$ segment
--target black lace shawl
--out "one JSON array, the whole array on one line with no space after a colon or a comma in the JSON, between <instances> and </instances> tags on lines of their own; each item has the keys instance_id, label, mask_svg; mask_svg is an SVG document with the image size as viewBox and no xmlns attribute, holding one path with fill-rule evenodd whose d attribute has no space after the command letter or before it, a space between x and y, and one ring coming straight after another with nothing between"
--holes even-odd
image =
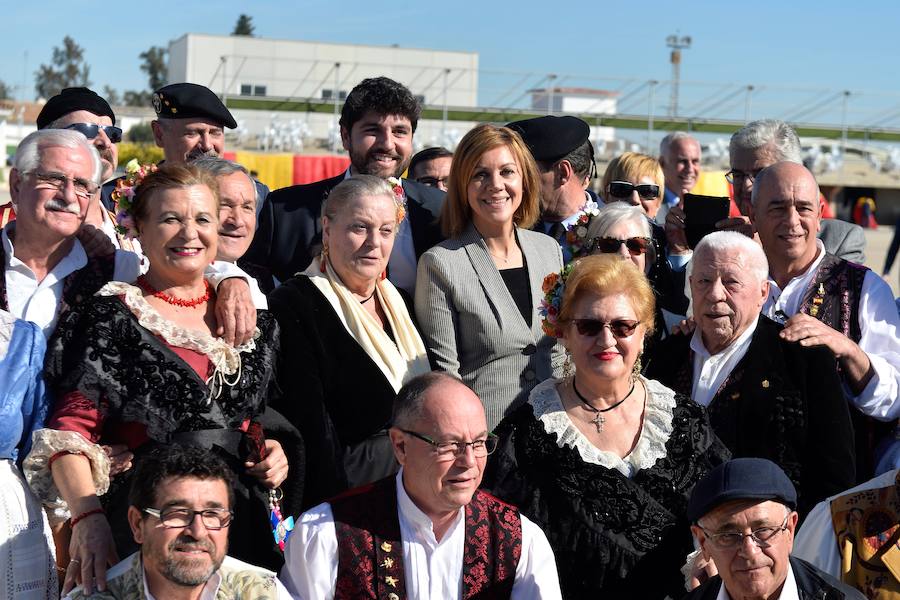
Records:
<instances>
[{"instance_id":1,"label":"black lace shawl","mask_svg":"<svg viewBox=\"0 0 900 600\"><path fill-rule=\"evenodd\" d=\"M99 408L104 421L140 423L146 425L148 437L158 442L168 443L173 433L213 429L237 429L244 419L255 417L263 412L273 375L273 368L279 337L277 324L269 312L259 311L257 322L261 335L256 341L256 351L241 354L242 365L240 379L235 386L222 386L220 397L210 399L210 389L196 371L148 330L141 326L125 303L115 296L93 296L70 308L61 318L49 342L45 363L45 375L48 387L58 400L69 392L78 391Z\"/></svg>"},{"instance_id":2,"label":"black lace shawl","mask_svg":"<svg viewBox=\"0 0 900 600\"><path fill-rule=\"evenodd\" d=\"M728 459L728 452L711 430L704 409L680 394L674 407L673 432L666 444L667 455L648 469L640 470L630 480L619 471L584 462L575 448L558 448L555 434L548 434L527 403L504 420L495 431L501 438L497 451L490 457L482 487L518 508L544 530L555 553L564 598L572 599L591 598L639 598L643 600L684 595L683 578L678 570L693 547L685 511L692 486L714 466Z\"/></svg>"}]
</instances>

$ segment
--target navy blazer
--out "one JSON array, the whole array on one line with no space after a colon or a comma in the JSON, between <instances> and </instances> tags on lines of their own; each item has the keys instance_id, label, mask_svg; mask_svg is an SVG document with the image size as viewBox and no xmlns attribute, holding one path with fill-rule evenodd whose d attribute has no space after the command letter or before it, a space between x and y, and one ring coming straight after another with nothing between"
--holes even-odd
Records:
<instances>
[{"instance_id":1,"label":"navy blazer","mask_svg":"<svg viewBox=\"0 0 900 600\"><path fill-rule=\"evenodd\" d=\"M305 269L321 249L322 232L321 213L323 202L331 190L346 177L342 172L338 176L312 183L288 187L270 192L260 213L256 233L250 247L244 257L247 262L266 266L277 279L285 281ZM445 194L436 188L428 187L404 178L403 185L407 198L407 211L417 258L428 249L442 240L437 219Z\"/></svg>"}]
</instances>

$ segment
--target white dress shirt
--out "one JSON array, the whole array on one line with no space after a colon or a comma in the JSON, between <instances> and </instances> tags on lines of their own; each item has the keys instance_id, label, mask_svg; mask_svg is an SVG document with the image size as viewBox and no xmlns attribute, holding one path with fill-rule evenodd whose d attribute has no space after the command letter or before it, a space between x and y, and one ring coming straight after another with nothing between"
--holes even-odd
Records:
<instances>
[{"instance_id":1,"label":"white dress shirt","mask_svg":"<svg viewBox=\"0 0 900 600\"><path fill-rule=\"evenodd\" d=\"M793 572L793 569L789 566L786 575L785 581L779 596L778 595L778 600L799 600L799 592ZM716 600L733 600L726 590L724 582L723 581Z\"/></svg>"},{"instance_id":2,"label":"white dress shirt","mask_svg":"<svg viewBox=\"0 0 900 600\"><path fill-rule=\"evenodd\" d=\"M699 327L695 329L689 346L694 351L692 371L693 377L691 398L697 403L705 407L709 405L715 395L727 377L746 354L758 323L758 316L747 329L731 344L717 354L711 355L705 347Z\"/></svg>"},{"instance_id":3,"label":"white dress shirt","mask_svg":"<svg viewBox=\"0 0 900 600\"><path fill-rule=\"evenodd\" d=\"M465 507L460 508L456 520L440 541L435 538L431 520L410 499L402 484L402 468L396 477L398 514L402 543L407 597L411 600L449 600L462 598L462 575L465 538ZM285 553L285 565L279 577L293 597L303 600L330 600L334 598L338 566L338 547L331 504L323 503L304 513L289 539ZM522 553L516 569L511 599L516 600L561 599L554 555L545 536L539 527L522 515Z\"/></svg>"},{"instance_id":4,"label":"white dress shirt","mask_svg":"<svg viewBox=\"0 0 900 600\"><path fill-rule=\"evenodd\" d=\"M52 268L41 281L27 265L14 256L14 247L8 233L15 224L14 220L5 227L0 235L6 259L5 272L5 279L9 312L17 317L37 324L48 338L56 326L66 277L75 271L86 266L88 258L81 244L76 238L69 253ZM140 260L135 260L133 253L117 249L115 259L114 279L124 281L133 281L138 277Z\"/></svg>"},{"instance_id":5,"label":"white dress shirt","mask_svg":"<svg viewBox=\"0 0 900 600\"><path fill-rule=\"evenodd\" d=\"M840 580L841 576L841 559L833 525L831 509L831 502L837 497L872 489L877 489L891 486L895 483L898 472L895 468L855 487L830 497L818 503L808 515L796 535L792 551L792 555L807 561L819 569Z\"/></svg>"},{"instance_id":6,"label":"white dress shirt","mask_svg":"<svg viewBox=\"0 0 900 600\"><path fill-rule=\"evenodd\" d=\"M900 403L897 398L900 393L900 320L892 291L889 285L873 271L869 270L864 277L859 305L859 324L861 335L858 345L868 357L874 370L874 375L868 384L858 396L853 396L845 384L845 395L865 414L884 421L900 418ZM790 280L783 290L770 278L769 295L762 309L762 313L779 322L796 314L825 254L824 246L821 240L817 240L818 256L807 271Z\"/></svg>"}]
</instances>

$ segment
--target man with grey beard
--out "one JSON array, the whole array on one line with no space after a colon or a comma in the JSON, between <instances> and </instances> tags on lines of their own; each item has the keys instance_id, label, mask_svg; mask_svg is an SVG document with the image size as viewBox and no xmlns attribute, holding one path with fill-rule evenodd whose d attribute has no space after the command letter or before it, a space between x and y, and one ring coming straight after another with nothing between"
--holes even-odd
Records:
<instances>
[{"instance_id":1,"label":"man with grey beard","mask_svg":"<svg viewBox=\"0 0 900 600\"><path fill-rule=\"evenodd\" d=\"M152 103L158 118L151 123L156 145L162 148L166 161L184 163L206 156L221 157L224 151L225 128L233 129L238 126L232 115L215 93L204 86L191 83L175 83L163 87L153 92ZM258 197L257 214L269 191L268 187L254 179Z\"/></svg>"},{"instance_id":2,"label":"man with grey beard","mask_svg":"<svg viewBox=\"0 0 900 600\"><path fill-rule=\"evenodd\" d=\"M290 595L272 572L227 556L229 532L234 516L234 475L222 459L212 452L201 448L175 445L150 452L138 463L129 496L128 520L134 540L141 545L141 550L120 562L107 573L104 598L126 599L149 598L176 600L199 598L222 598L289 599ZM87 583L88 591L79 586L66 596L67 600L78 600L92 596L93 586Z\"/></svg>"}]
</instances>

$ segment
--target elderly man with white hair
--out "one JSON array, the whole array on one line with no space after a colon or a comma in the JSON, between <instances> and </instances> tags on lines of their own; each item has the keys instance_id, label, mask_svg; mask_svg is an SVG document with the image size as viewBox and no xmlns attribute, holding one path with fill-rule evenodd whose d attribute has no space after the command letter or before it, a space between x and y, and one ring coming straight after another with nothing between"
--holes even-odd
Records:
<instances>
[{"instance_id":1,"label":"elderly man with white hair","mask_svg":"<svg viewBox=\"0 0 900 600\"><path fill-rule=\"evenodd\" d=\"M767 258L758 244L737 232L717 232L707 235L695 249L690 280L696 328L692 336L676 334L659 343L647 361L646 375L706 406L713 429L735 457L761 457L770 459L786 471L799 492L799 511L803 516L815 503L855 483L853 432L849 412L834 365L834 355L826 348L805 346L782 339L780 325L759 313L769 293Z\"/></svg>"}]
</instances>

